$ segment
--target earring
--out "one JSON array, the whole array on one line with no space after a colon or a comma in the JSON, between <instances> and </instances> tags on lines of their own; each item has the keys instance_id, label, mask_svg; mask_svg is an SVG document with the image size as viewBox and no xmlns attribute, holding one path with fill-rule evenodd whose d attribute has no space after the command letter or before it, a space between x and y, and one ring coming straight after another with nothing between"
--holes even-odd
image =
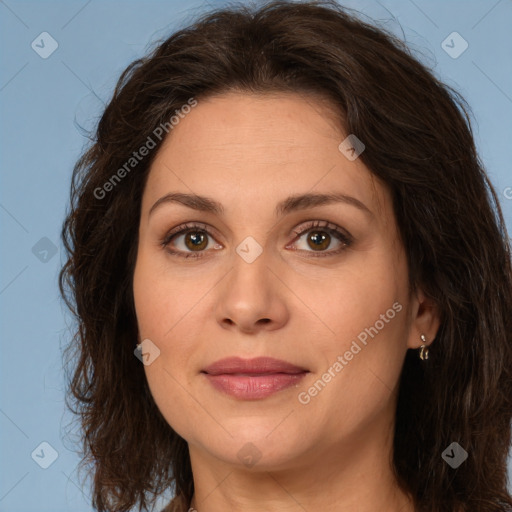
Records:
<instances>
[{"instance_id":1,"label":"earring","mask_svg":"<svg viewBox=\"0 0 512 512\"><path fill-rule=\"evenodd\" d=\"M420 348L420 353L419 355L421 360L427 360L428 358L429 353L429 349L426 345L426 341L427 341L423 333L422 335L421 333L420 338L423 343Z\"/></svg>"}]
</instances>

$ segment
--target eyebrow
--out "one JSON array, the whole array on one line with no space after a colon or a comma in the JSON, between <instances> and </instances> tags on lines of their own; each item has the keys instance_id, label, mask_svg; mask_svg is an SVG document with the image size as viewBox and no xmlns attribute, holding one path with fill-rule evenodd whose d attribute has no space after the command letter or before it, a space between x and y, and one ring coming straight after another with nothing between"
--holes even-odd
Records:
<instances>
[{"instance_id":1,"label":"eyebrow","mask_svg":"<svg viewBox=\"0 0 512 512\"><path fill-rule=\"evenodd\" d=\"M364 203L353 197L345 194L339 193L322 194L318 193L304 193L306 194L293 195L278 203L275 210L275 216L282 216L295 211L336 203L344 203L355 207L364 212L369 216L374 217L373 213ZM171 203L177 203L196 210L215 214L221 216L224 212L224 208L222 204L211 198L195 194L175 193L169 193L157 200L150 209L148 215L149 217L160 205Z\"/></svg>"}]
</instances>

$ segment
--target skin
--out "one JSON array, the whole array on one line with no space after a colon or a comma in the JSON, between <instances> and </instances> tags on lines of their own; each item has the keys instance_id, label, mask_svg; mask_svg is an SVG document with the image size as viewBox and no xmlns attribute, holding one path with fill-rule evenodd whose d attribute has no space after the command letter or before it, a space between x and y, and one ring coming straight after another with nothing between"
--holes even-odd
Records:
<instances>
[{"instance_id":1,"label":"skin","mask_svg":"<svg viewBox=\"0 0 512 512\"><path fill-rule=\"evenodd\" d=\"M407 349L421 346L420 334L433 341L440 323L436 308L420 290L409 296L406 255L399 238L389 191L358 159L350 161L337 147L346 137L322 99L292 93L260 95L232 92L201 100L173 129L153 162L143 195L138 250L133 285L140 340L150 339L161 352L151 364L144 367L152 395L169 425L188 442L196 490L192 504L199 512L234 511L288 511L413 512L413 502L398 487L391 471L392 442L398 380ZM310 370L300 383L261 400L240 400L216 391L200 372L208 365L227 356L253 357L272 356ZM403 307L346 365L305 405L298 400L299 392L306 392L350 346L364 329L374 325L396 301ZM308 193L343 193L361 201L371 213L341 201L275 216L275 205L290 195ZM211 232L199 258L185 258L169 254L168 248L194 255L194 245L181 233L165 249L160 242L173 227L195 221L206 224ZM171 192L193 193L213 198L225 207L222 215L198 211L177 203L162 203L149 216L149 210L158 199ZM319 251L310 236L320 228L310 228L298 237L308 221L326 221L348 231L354 240L347 247L333 235ZM248 235L255 239L263 252L250 264L234 250ZM257 463L248 468L236 455L249 442L258 449L247 448Z\"/></svg>"}]
</instances>

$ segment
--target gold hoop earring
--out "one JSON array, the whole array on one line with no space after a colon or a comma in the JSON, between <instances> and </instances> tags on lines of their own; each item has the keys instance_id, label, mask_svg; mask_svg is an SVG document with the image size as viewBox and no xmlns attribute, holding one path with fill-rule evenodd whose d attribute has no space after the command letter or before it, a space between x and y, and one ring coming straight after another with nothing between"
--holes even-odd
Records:
<instances>
[{"instance_id":1,"label":"gold hoop earring","mask_svg":"<svg viewBox=\"0 0 512 512\"><path fill-rule=\"evenodd\" d=\"M420 352L419 356L421 360L427 360L429 355L429 349L427 345L426 347L426 341L427 341L424 335L422 333L420 337L420 338L423 343L420 348Z\"/></svg>"}]
</instances>

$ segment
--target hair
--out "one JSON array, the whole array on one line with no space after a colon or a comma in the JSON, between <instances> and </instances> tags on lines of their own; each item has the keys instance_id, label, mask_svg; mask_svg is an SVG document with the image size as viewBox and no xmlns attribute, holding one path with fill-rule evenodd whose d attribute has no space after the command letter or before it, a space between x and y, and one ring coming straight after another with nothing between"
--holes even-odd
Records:
<instances>
[{"instance_id":1,"label":"hair","mask_svg":"<svg viewBox=\"0 0 512 512\"><path fill-rule=\"evenodd\" d=\"M396 223L407 255L410 292L420 289L437 305L442 320L427 362L421 362L414 351L407 351L399 383L392 464L399 486L413 497L418 512L480 511L489 512L510 510L512 499L507 489L507 454L511 443L512 393L512 276L509 239L499 202L476 151L467 103L456 90L440 81L397 36L364 20L332 1L302 2L275 1L255 7L236 5L206 13L153 48L148 55L131 63L123 72L97 126L94 137L74 166L69 205L61 234L68 257L59 274L59 290L78 323L65 353L69 380L65 403L80 420L84 453L80 467L88 465L93 477L93 506L100 511L124 512L138 504L141 511L168 488L186 505L195 492L187 443L166 422L151 396L142 363L133 355L138 333L131 282L137 253L141 200L150 166L165 137L155 137L155 127L164 126L169 133L169 119L185 104L228 92L314 94L326 99L348 135L353 133L366 145L360 160L391 192ZM150 136L156 147L124 177L113 182L114 171L123 167ZM468 459L455 470L442 460L442 452L454 441L468 451Z\"/></svg>"}]
</instances>

